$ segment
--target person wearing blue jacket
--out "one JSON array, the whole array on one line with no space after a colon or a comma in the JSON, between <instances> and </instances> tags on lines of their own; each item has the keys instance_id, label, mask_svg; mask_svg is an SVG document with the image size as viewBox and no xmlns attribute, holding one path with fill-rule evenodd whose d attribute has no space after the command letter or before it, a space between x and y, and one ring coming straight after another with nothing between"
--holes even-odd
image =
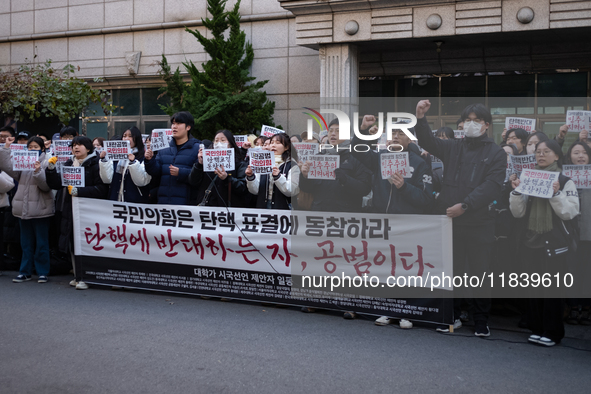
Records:
<instances>
[{"instance_id":1,"label":"person wearing blue jacket","mask_svg":"<svg viewBox=\"0 0 591 394\"><path fill-rule=\"evenodd\" d=\"M200 145L200 141L192 137L191 132L194 126L194 118L189 112L183 111L174 114L171 118L173 136L169 147L161 150L155 155L151 150L147 150L145 154L145 167L148 174L153 177L160 178L160 183L158 191L158 204L186 205L190 202L191 188L189 182L189 176L194 163L197 162Z\"/></svg>"}]
</instances>

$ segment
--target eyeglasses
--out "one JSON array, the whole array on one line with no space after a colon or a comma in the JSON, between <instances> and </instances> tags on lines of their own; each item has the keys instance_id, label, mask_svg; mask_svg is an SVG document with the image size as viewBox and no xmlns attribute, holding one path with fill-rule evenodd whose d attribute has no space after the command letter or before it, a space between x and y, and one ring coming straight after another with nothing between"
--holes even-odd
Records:
<instances>
[{"instance_id":1,"label":"eyeglasses","mask_svg":"<svg viewBox=\"0 0 591 394\"><path fill-rule=\"evenodd\" d=\"M537 151L536 150L535 155L540 156L548 156L553 153L555 153L551 150L545 150L543 151Z\"/></svg>"}]
</instances>

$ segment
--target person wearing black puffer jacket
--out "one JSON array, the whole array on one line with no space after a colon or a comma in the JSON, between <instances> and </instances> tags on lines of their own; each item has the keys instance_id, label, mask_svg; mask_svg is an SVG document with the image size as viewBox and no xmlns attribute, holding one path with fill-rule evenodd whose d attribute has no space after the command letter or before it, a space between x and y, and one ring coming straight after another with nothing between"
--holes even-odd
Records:
<instances>
[{"instance_id":1,"label":"person wearing black puffer jacket","mask_svg":"<svg viewBox=\"0 0 591 394\"><path fill-rule=\"evenodd\" d=\"M123 160L114 162L106 159L106 151L102 151L100 155L101 159L100 164L100 176L104 183L110 185L109 194L109 199L113 201L140 203L149 203L149 185L152 178L145 170L143 162L144 160L144 146L141 131L135 126L124 132L122 139L124 141L130 141L130 145L132 152L128 157L129 160Z\"/></svg>"},{"instance_id":2,"label":"person wearing black puffer jacket","mask_svg":"<svg viewBox=\"0 0 591 394\"><path fill-rule=\"evenodd\" d=\"M189 182L189 177L193 165L198 159L200 144L200 140L193 138L191 132L194 126L194 117L188 112L185 111L174 114L171 118L173 136L169 147L161 150L155 155L151 150L147 150L145 154L145 167L148 174L156 179L160 178L160 183L158 191L158 204L188 205L191 199L191 188Z\"/></svg>"},{"instance_id":3,"label":"person wearing black puffer jacket","mask_svg":"<svg viewBox=\"0 0 591 394\"><path fill-rule=\"evenodd\" d=\"M493 121L490 112L483 104L472 104L465 108L461 116L464 121L463 128L466 132L466 138L455 140L440 140L433 135L425 116L431 104L428 100L422 100L417 105L416 112L417 122L415 129L419 145L443 162L443 182L441 192L437 200L435 213L444 214L453 219L453 248L454 274L478 275L489 270L494 242L495 218L492 206L500 192L506 175L507 155L486 133ZM483 337L489 336L488 320L491 304L490 298L473 298L472 303L473 311L472 315L475 323L475 335ZM454 328L461 328L460 313L461 299L454 299ZM447 327L439 327L437 331L448 332Z\"/></svg>"},{"instance_id":4,"label":"person wearing black puffer jacket","mask_svg":"<svg viewBox=\"0 0 591 394\"><path fill-rule=\"evenodd\" d=\"M63 187L60 174L56 170L57 157L53 157L49 159L48 166L46 170L46 180L48 185L51 189L58 190L56 202L56 210L61 212L60 232L59 243L59 252L71 255L75 275L75 279L70 282L70 285L82 290L87 289L88 285L82 281L82 273L79 265L75 262L73 250L73 230L72 197L80 197L106 199L108 190L108 186L103 183L100 176L99 159L95 152L91 140L84 136L76 136L72 141L71 147L74 158L65 162L64 166L84 167L85 179L85 187Z\"/></svg>"},{"instance_id":5,"label":"person wearing black puffer jacket","mask_svg":"<svg viewBox=\"0 0 591 394\"><path fill-rule=\"evenodd\" d=\"M232 134L229 130L219 130L215 135L213 149L234 149L235 170L227 170L222 166L216 168L215 172L204 172L203 159L203 149L199 153L198 161L194 164L190 174L189 181L193 188L195 197L193 202L197 205L224 207L247 207L250 200L247 188L245 174L247 164L242 156L241 150L238 147Z\"/></svg>"}]
</instances>

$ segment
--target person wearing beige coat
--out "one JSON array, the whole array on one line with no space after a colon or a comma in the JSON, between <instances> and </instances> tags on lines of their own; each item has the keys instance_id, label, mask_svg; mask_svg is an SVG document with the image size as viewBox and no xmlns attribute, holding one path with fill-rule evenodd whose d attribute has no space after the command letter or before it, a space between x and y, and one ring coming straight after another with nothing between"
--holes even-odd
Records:
<instances>
[{"instance_id":1,"label":"person wearing beige coat","mask_svg":"<svg viewBox=\"0 0 591 394\"><path fill-rule=\"evenodd\" d=\"M45 180L45 170L47 163L44 144L42 139L38 137L33 137L28 140L27 146L30 151L35 150L39 152L39 159L35 165L35 170L25 171L13 171L10 146L15 140L11 136L0 150L0 170L5 172L18 182L17 190L12 202L12 214L19 219L21 243L23 254L18 276L12 280L17 283L31 280L33 265L39 277L38 282L42 283L46 282L50 267L49 232L50 217L54 215L55 207L51 190Z\"/></svg>"}]
</instances>

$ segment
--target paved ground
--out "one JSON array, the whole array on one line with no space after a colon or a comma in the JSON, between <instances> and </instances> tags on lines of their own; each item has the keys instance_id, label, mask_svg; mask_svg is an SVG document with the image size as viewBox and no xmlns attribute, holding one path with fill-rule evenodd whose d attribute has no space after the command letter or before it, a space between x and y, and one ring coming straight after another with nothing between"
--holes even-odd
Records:
<instances>
[{"instance_id":1,"label":"paved ground","mask_svg":"<svg viewBox=\"0 0 591 394\"><path fill-rule=\"evenodd\" d=\"M526 343L527 333L513 330L516 320L496 317L491 321L493 331L490 339L475 338L467 326L452 334L444 335L427 328L400 329L394 326L376 327L369 318L346 322L336 313L303 314L295 308L278 308L243 302L224 302L141 291L116 291L96 287L82 292L67 286L70 277L54 277L45 285L34 281L18 284L11 283L13 271L0 277L0 393L308 393L488 393L493 392L516 393L591 393L591 327L569 327L563 344L554 348L544 348Z\"/></svg>"}]
</instances>

